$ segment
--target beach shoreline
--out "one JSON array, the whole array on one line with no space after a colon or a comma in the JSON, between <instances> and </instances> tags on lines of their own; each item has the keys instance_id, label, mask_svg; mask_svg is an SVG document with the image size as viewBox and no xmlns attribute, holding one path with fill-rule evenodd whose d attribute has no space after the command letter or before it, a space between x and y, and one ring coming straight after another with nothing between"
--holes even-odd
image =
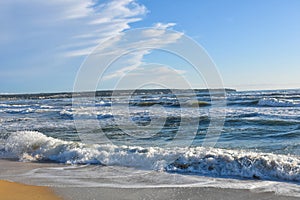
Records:
<instances>
[{"instance_id":1,"label":"beach shoreline","mask_svg":"<svg viewBox=\"0 0 300 200\"><path fill-rule=\"evenodd\" d=\"M184 200L182 199L198 200L202 199L209 200L219 199L226 200L238 200L242 199L253 200L261 199L268 200L295 200L299 198L295 197L291 197L278 195L272 192L254 192L250 190L236 189L229 189L206 187L180 187L158 188L121 188L99 187L68 187L64 188L60 187L51 187L27 185L19 183L0 180L0 197L6 200L16 200L20 199L25 200L75 200L79 199L92 200L124 200L141 199L146 200L159 199Z\"/></svg>"},{"instance_id":2,"label":"beach shoreline","mask_svg":"<svg viewBox=\"0 0 300 200\"><path fill-rule=\"evenodd\" d=\"M183 200L187 199L192 200L238 200L244 199L251 200L296 200L300 198L294 197L284 196L278 195L272 192L254 192L249 190L233 189L227 189L207 187L181 187L159 188L110 188L104 187L90 188L86 188L82 187L80 188L54 188L55 192L61 196L66 200L75 200L79 199L94 200L128 200L137 199L150 200L154 199L165 200Z\"/></svg>"},{"instance_id":3,"label":"beach shoreline","mask_svg":"<svg viewBox=\"0 0 300 200\"><path fill-rule=\"evenodd\" d=\"M34 180L34 175L32 172L41 173L35 169L45 169L62 168L66 165L49 163L28 163L5 160L0 160L1 171L0 174L2 180L9 180L7 181L0 181L14 193L20 187L25 187L27 193L21 193L23 194L22 198L13 198L16 199L33 199L30 192L38 190L38 192L33 193L38 195L40 190L45 191L50 195L49 200L54 200L58 199L65 200L76 200L80 199L85 200L107 200L112 199L116 200L121 199L143 199L147 200L154 199L171 199L176 200L187 199L196 200L203 199L207 200L211 199L236 200L244 199L251 200L263 199L268 200L295 200L300 198L298 197L288 196L284 194L280 194L259 189L260 188L254 189L249 186L249 189L224 188L205 186L201 187L195 186L180 186L176 185L151 187L137 188L133 187L127 188L104 186L84 186L84 182L81 186L67 185L63 186L62 183L57 180L60 184L56 185L47 178L39 179ZM0 193L0 199L10 200L7 195ZM105 174L105 168L101 169ZM33 185L43 185L41 186L31 186ZM160 177L164 179L168 177ZM40 182L44 184L36 184ZM0 186L0 190L4 187Z\"/></svg>"}]
</instances>

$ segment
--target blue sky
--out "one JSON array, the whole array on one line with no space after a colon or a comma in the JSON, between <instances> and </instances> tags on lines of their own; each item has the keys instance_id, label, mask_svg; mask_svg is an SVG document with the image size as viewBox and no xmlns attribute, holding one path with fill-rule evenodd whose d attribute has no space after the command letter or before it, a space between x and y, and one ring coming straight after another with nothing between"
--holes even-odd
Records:
<instances>
[{"instance_id":1,"label":"blue sky","mask_svg":"<svg viewBox=\"0 0 300 200\"><path fill-rule=\"evenodd\" d=\"M82 63L86 57L98 44L119 33L136 28L151 27L159 27L163 29L170 29L182 32L196 41L207 51L217 66L222 76L225 87L236 88L240 90L267 89L300 88L300 22L300 0L242 0L193 0L189 1L169 0L160 1L140 0L96 1L89 0L67 1L11 0L12 1L0 1L0 93L52 92L59 91L72 91L76 75ZM163 59L169 56L155 52L151 54L145 52L134 56L135 64L147 60L170 65L189 79L194 87L201 87L204 81L188 75L192 73L188 65L175 59L167 64ZM117 80L120 73L130 66L120 65L108 74L113 79ZM114 88L114 81L108 81L102 85L104 89ZM164 66L156 66L161 67L163 74L168 72ZM148 74L158 75L151 69Z\"/></svg>"}]
</instances>

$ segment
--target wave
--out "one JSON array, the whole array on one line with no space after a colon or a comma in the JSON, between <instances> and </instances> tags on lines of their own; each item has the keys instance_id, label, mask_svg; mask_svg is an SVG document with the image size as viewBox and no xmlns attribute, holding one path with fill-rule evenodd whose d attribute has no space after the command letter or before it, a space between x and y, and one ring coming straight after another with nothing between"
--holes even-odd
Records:
<instances>
[{"instance_id":1,"label":"wave","mask_svg":"<svg viewBox=\"0 0 300 200\"><path fill-rule=\"evenodd\" d=\"M232 118L227 118L226 121L228 123L237 123L245 125L254 124L252 125L273 126L295 126L299 124L299 120L295 120L279 119L275 119L259 118L254 115L256 114L253 114L253 118L250 113L249 115L240 115L240 116ZM242 120L240 118L242 118L245 117ZM264 128L266 127L262 127L260 128ZM239 118L237 117L241 117ZM248 117L250 118L247 118Z\"/></svg>"},{"instance_id":2,"label":"wave","mask_svg":"<svg viewBox=\"0 0 300 200\"><path fill-rule=\"evenodd\" d=\"M131 103L130 104L131 106L148 107L156 105L159 105L173 107L198 107L210 106L211 104L209 102L193 100L188 100L186 101L181 103L177 101L142 101Z\"/></svg>"},{"instance_id":3,"label":"wave","mask_svg":"<svg viewBox=\"0 0 300 200\"><path fill-rule=\"evenodd\" d=\"M300 157L288 155L290 156L267 153L259 153L237 150L229 150L214 148L195 147L185 148L171 148L173 149L154 147L122 146L116 146L111 144L103 145L94 144L90 145L78 142L71 142L49 137L39 132L26 131L12 133L5 142L3 149L7 155L13 155L22 161L47 161L70 164L88 164L111 165L133 167L144 169L160 170L169 172L184 173L195 173L201 175L248 178L274 180L289 181L300 181Z\"/></svg>"},{"instance_id":4,"label":"wave","mask_svg":"<svg viewBox=\"0 0 300 200\"><path fill-rule=\"evenodd\" d=\"M183 105L184 108L184 106L189 107L195 107L199 106L200 107L204 106L208 106L212 105L208 102L202 101L191 100L186 101Z\"/></svg>"},{"instance_id":5,"label":"wave","mask_svg":"<svg viewBox=\"0 0 300 200\"><path fill-rule=\"evenodd\" d=\"M9 104L1 103L0 106L1 110L3 108L26 108L31 106L32 105L20 104Z\"/></svg>"},{"instance_id":6,"label":"wave","mask_svg":"<svg viewBox=\"0 0 300 200\"><path fill-rule=\"evenodd\" d=\"M112 102L110 101L104 101L102 100L95 105L97 106L111 106Z\"/></svg>"},{"instance_id":7,"label":"wave","mask_svg":"<svg viewBox=\"0 0 300 200\"><path fill-rule=\"evenodd\" d=\"M285 99L269 98L264 98L260 100L259 99L258 105L262 106L279 107L300 107L300 101L297 101L289 99Z\"/></svg>"},{"instance_id":8,"label":"wave","mask_svg":"<svg viewBox=\"0 0 300 200\"><path fill-rule=\"evenodd\" d=\"M235 100L228 100L228 101L227 105L230 106L238 105L241 106L256 106L259 102L259 100L243 100L239 99L237 100L233 99Z\"/></svg>"},{"instance_id":9,"label":"wave","mask_svg":"<svg viewBox=\"0 0 300 200\"><path fill-rule=\"evenodd\" d=\"M4 109L0 110L0 112L2 112L10 114L25 114L34 113L35 111L35 109L31 108L20 109L14 108L16 109Z\"/></svg>"}]
</instances>

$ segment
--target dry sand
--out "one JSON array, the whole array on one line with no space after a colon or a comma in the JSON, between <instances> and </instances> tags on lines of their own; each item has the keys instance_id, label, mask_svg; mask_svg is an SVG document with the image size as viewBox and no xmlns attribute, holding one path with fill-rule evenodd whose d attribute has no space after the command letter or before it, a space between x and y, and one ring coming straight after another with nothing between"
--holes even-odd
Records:
<instances>
[{"instance_id":1,"label":"dry sand","mask_svg":"<svg viewBox=\"0 0 300 200\"><path fill-rule=\"evenodd\" d=\"M38 186L34 186L26 185L18 183L11 182L0 180L0 199L7 200L62 200L62 198L59 198L50 188Z\"/></svg>"}]
</instances>

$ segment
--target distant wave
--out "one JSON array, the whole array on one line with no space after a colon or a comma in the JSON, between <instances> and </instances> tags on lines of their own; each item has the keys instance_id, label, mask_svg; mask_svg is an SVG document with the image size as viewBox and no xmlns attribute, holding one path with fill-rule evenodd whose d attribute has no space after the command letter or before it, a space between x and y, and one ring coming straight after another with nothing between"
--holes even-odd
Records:
<instances>
[{"instance_id":1,"label":"distant wave","mask_svg":"<svg viewBox=\"0 0 300 200\"><path fill-rule=\"evenodd\" d=\"M31 105L17 104L2 104L4 103L0 104L0 108L26 108L31 106Z\"/></svg>"},{"instance_id":2,"label":"distant wave","mask_svg":"<svg viewBox=\"0 0 300 200\"><path fill-rule=\"evenodd\" d=\"M300 101L298 100L291 99L285 98L261 98L263 99L246 100L242 99L236 100L228 101L227 105L230 106L238 105L241 106L257 106L276 107L300 107Z\"/></svg>"},{"instance_id":3,"label":"distant wave","mask_svg":"<svg viewBox=\"0 0 300 200\"><path fill-rule=\"evenodd\" d=\"M11 114L23 114L34 113L36 110L32 108L19 108L21 109L15 108L11 108L13 109L1 109L0 112L3 112Z\"/></svg>"},{"instance_id":4,"label":"distant wave","mask_svg":"<svg viewBox=\"0 0 300 200\"><path fill-rule=\"evenodd\" d=\"M289 99L285 99L269 98L264 98L260 100L259 99L258 105L262 106L279 107L300 107L300 101L297 101Z\"/></svg>"},{"instance_id":5,"label":"distant wave","mask_svg":"<svg viewBox=\"0 0 300 200\"><path fill-rule=\"evenodd\" d=\"M181 103L173 100L174 101L142 101L131 103L129 104L132 106L136 106L145 107L149 106L158 105L174 107L200 107L212 105L209 102L193 100L188 100L184 102Z\"/></svg>"},{"instance_id":6,"label":"distant wave","mask_svg":"<svg viewBox=\"0 0 300 200\"><path fill-rule=\"evenodd\" d=\"M236 100L234 101L228 101L227 105L230 106L236 105L245 106L256 106L259 102L259 100Z\"/></svg>"},{"instance_id":7,"label":"distant wave","mask_svg":"<svg viewBox=\"0 0 300 200\"><path fill-rule=\"evenodd\" d=\"M170 172L185 173L195 173L201 175L233 177L275 180L288 181L300 181L300 158L296 156L279 155L270 153L257 153L246 151L199 147L189 148L179 148L165 149L157 147L152 147L146 148L135 146L116 146L108 144L106 145L89 145L78 142L70 142L52 138L45 135L39 132L26 131L12 133L5 142L1 156L13 155L22 161L47 161L71 164L99 164L125 166L146 169L162 170Z\"/></svg>"}]
</instances>

